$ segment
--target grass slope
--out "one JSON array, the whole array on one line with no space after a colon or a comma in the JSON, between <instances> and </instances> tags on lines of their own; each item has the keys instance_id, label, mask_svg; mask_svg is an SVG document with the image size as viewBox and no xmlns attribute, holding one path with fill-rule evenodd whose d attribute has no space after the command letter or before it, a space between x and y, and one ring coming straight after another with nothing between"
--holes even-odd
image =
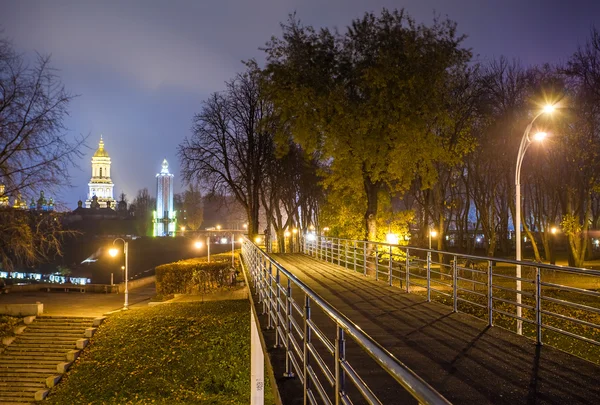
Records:
<instances>
[{"instance_id":1,"label":"grass slope","mask_svg":"<svg viewBox=\"0 0 600 405\"><path fill-rule=\"evenodd\" d=\"M47 403L56 404L248 404L250 395L250 317L248 300L195 303L168 304L122 312L109 317L92 340L91 345L68 373L61 383L53 389Z\"/></svg>"}]
</instances>

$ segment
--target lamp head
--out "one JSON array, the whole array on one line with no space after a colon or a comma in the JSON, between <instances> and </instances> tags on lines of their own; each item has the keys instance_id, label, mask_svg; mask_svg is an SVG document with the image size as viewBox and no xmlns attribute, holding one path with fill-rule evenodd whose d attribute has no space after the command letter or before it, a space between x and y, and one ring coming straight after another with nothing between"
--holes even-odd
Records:
<instances>
[{"instance_id":1,"label":"lamp head","mask_svg":"<svg viewBox=\"0 0 600 405\"><path fill-rule=\"evenodd\" d=\"M558 230L557 229L556 227L552 227L551 229L551 233L554 234L556 234Z\"/></svg>"},{"instance_id":2,"label":"lamp head","mask_svg":"<svg viewBox=\"0 0 600 405\"><path fill-rule=\"evenodd\" d=\"M544 113L549 114L553 113L555 109L555 106L553 105L547 104L549 105L544 106L543 111Z\"/></svg>"},{"instance_id":3,"label":"lamp head","mask_svg":"<svg viewBox=\"0 0 600 405\"><path fill-rule=\"evenodd\" d=\"M110 248L109 251L110 256L115 257L116 257L119 251L117 248Z\"/></svg>"},{"instance_id":4,"label":"lamp head","mask_svg":"<svg viewBox=\"0 0 600 405\"><path fill-rule=\"evenodd\" d=\"M534 134L533 139L536 141L540 142L544 140L547 136L547 133L545 132L538 132Z\"/></svg>"},{"instance_id":5,"label":"lamp head","mask_svg":"<svg viewBox=\"0 0 600 405\"><path fill-rule=\"evenodd\" d=\"M195 248L198 249L202 248L202 244L203 245L201 241L196 241L194 244Z\"/></svg>"},{"instance_id":6,"label":"lamp head","mask_svg":"<svg viewBox=\"0 0 600 405\"><path fill-rule=\"evenodd\" d=\"M430 236L434 238L437 236L437 231L435 230L431 230L430 232Z\"/></svg>"},{"instance_id":7,"label":"lamp head","mask_svg":"<svg viewBox=\"0 0 600 405\"><path fill-rule=\"evenodd\" d=\"M390 244L398 244L398 239L399 241L398 235L391 233L390 233L386 235L386 241Z\"/></svg>"}]
</instances>

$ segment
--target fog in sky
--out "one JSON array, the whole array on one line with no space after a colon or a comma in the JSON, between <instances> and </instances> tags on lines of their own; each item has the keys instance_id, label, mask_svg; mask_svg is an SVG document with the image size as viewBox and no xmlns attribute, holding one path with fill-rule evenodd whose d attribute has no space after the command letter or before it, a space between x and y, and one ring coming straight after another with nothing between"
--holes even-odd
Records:
<instances>
[{"instance_id":1,"label":"fog in sky","mask_svg":"<svg viewBox=\"0 0 600 405\"><path fill-rule=\"evenodd\" d=\"M112 179L115 184L115 199L122 191L132 200L139 189L146 187L155 195L155 174L160 171L161 160L166 157L177 180L176 192L181 190L179 163L176 156L177 145L190 133L193 116L210 93L223 90L225 81L244 69L241 61L255 58L262 64L265 55L259 49L270 37L281 33L279 24L295 11L302 22L307 25L337 27L343 31L350 21L369 11L378 12L383 8L404 8L419 22L430 24L435 14L446 16L458 23L459 32L468 36L465 45L473 49L476 61L486 62L502 55L520 60L523 65L564 62L588 37L592 26L600 27L600 1L514 0L409 0L405 1L341 0L268 0L74 1L0 0L0 30L11 39L15 48L30 58L37 52L52 55L52 65L57 69L68 91L79 96L72 102L66 123L70 134L89 134L88 149L80 164L80 170L74 169L72 188L64 190L54 198L74 209L78 199L85 200L91 173L91 157L96 149L101 133L112 160Z\"/></svg>"}]
</instances>

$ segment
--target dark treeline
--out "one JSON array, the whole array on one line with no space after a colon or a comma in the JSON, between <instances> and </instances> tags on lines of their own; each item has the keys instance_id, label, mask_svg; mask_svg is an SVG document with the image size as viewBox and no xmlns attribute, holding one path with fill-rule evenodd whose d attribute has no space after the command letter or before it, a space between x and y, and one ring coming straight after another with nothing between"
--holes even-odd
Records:
<instances>
[{"instance_id":1,"label":"dark treeline","mask_svg":"<svg viewBox=\"0 0 600 405\"><path fill-rule=\"evenodd\" d=\"M193 132L178 148L185 180L199 183L207 192L232 194L247 212L250 236L259 233L259 212L265 210L268 228L274 231L282 248L285 231L295 227L303 229L328 227L331 235L380 241L390 232L424 241L430 229L438 231L437 249L447 249L445 235L452 233L457 244L471 251L475 248L470 236L478 232L485 236L488 255L509 254L515 241L510 238L515 212L515 167L520 144L528 124L548 105L556 107L553 113L539 115L531 129L528 151L521 169L523 230L531 243L536 260L550 260L552 254L551 228L558 228L568 243L570 265L581 266L591 248L590 231L599 227L600 209L598 194L600 115L600 33L594 28L587 43L578 47L563 66L524 66L505 57L483 64L476 63L452 20L437 19L429 26L418 24L403 11L383 11L378 15L369 13L351 22L344 32L305 26L293 15L282 27L282 36L272 38L264 48L267 63L262 68L252 61L219 92L209 96L194 119ZM549 134L542 143L532 141L538 130Z\"/></svg>"}]
</instances>

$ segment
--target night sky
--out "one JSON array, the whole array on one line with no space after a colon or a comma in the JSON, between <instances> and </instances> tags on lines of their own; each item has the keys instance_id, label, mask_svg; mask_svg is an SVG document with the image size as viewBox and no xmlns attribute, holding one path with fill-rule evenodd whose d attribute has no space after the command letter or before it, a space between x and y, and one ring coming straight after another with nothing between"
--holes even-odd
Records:
<instances>
[{"instance_id":1,"label":"night sky","mask_svg":"<svg viewBox=\"0 0 600 405\"><path fill-rule=\"evenodd\" d=\"M271 36L281 34L279 25L293 10L305 24L343 28L352 20L367 11L379 12L383 8L404 8L419 22L430 23L435 12L458 22L459 32L468 35L465 45L472 48L477 60L485 62L501 55L519 59L523 65L564 62L588 37L593 24L600 29L600 0L543 1L533 0L413 0L399 1L351 0L247 0L93 1L16 1L0 0L0 30L13 41L14 48L32 58L35 51L52 54L52 65L58 69L63 82L71 93L79 95L70 106L71 114L66 123L71 134L90 134L86 156L80 161L80 170L72 170L72 188L63 191L54 198L74 209L78 199L85 200L91 172L90 161L102 133L112 161L112 179L115 184L115 199L123 191L132 201L138 189L146 187L155 195L155 174L160 171L161 160L166 157L177 180L176 192L180 191L179 164L176 157L176 146L190 133L191 120L209 94L223 89L223 83L243 68L241 61L254 58L263 63L263 53L258 50Z\"/></svg>"}]
</instances>

